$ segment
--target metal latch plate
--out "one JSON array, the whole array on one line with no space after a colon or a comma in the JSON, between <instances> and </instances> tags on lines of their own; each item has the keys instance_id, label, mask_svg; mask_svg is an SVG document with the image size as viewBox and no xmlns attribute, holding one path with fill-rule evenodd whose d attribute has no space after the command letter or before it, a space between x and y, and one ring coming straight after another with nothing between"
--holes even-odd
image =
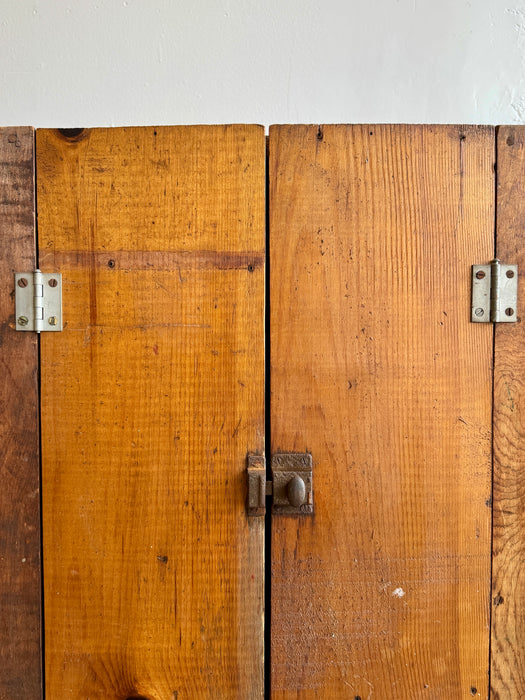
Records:
<instances>
[{"instance_id":1,"label":"metal latch plate","mask_svg":"<svg viewBox=\"0 0 525 700\"><path fill-rule=\"evenodd\" d=\"M313 514L313 481L312 456L308 453L280 453L272 456L271 465L272 481L266 481L266 461L263 455L249 454L247 458L248 489L247 508L249 516L263 516L266 511L266 496L273 495L272 513L276 514L299 515Z\"/></svg>"},{"instance_id":2,"label":"metal latch plate","mask_svg":"<svg viewBox=\"0 0 525 700\"><path fill-rule=\"evenodd\" d=\"M247 505L248 515L253 516L261 516L265 514L266 508L266 461L264 455L249 454L247 459L248 487L248 498Z\"/></svg>"},{"instance_id":3,"label":"metal latch plate","mask_svg":"<svg viewBox=\"0 0 525 700\"><path fill-rule=\"evenodd\" d=\"M471 322L486 322L511 323L517 321L518 272L518 266L502 264L498 259L487 265L472 265L472 293Z\"/></svg>"},{"instance_id":4,"label":"metal latch plate","mask_svg":"<svg viewBox=\"0 0 525 700\"><path fill-rule=\"evenodd\" d=\"M15 274L15 315L17 331L62 331L62 275L58 273L43 273L38 270L30 272Z\"/></svg>"},{"instance_id":5,"label":"metal latch plate","mask_svg":"<svg viewBox=\"0 0 525 700\"><path fill-rule=\"evenodd\" d=\"M291 514L300 515L313 513L313 480L312 455L308 453L282 453L272 455L271 463L273 499L272 510L273 514ZM299 505L294 505L291 489L297 483L299 487L300 498L303 502Z\"/></svg>"}]
</instances>

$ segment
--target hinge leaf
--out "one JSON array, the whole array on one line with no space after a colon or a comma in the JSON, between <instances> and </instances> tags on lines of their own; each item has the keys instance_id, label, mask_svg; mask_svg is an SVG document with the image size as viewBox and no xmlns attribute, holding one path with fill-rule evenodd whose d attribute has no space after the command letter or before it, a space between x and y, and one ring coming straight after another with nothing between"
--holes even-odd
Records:
<instances>
[{"instance_id":1,"label":"hinge leaf","mask_svg":"<svg viewBox=\"0 0 525 700\"><path fill-rule=\"evenodd\" d=\"M15 318L17 331L34 331L38 333L42 331L62 331L62 275L58 273L42 273L39 269L31 272L21 273L15 273Z\"/></svg>"},{"instance_id":2,"label":"hinge leaf","mask_svg":"<svg viewBox=\"0 0 525 700\"><path fill-rule=\"evenodd\" d=\"M518 271L518 266L503 264L496 258L489 265L472 265L472 283L471 322L485 322L512 323L517 321Z\"/></svg>"}]
</instances>

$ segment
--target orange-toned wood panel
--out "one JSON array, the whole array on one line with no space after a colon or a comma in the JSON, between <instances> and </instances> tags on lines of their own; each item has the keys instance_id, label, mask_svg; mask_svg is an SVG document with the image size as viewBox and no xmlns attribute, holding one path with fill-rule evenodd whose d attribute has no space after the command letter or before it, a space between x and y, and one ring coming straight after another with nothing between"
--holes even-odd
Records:
<instances>
[{"instance_id":1,"label":"orange-toned wood panel","mask_svg":"<svg viewBox=\"0 0 525 700\"><path fill-rule=\"evenodd\" d=\"M85 130L74 136L49 130L37 131L37 147L40 261L42 270L63 272L64 332L42 336L42 399L43 503L46 646L46 687L49 698L145 698L152 700L231 697L240 699L261 697L263 681L263 521L248 522L245 512L245 453L264 450L264 278L265 142L261 126L219 127L173 127Z\"/></svg>"},{"instance_id":2,"label":"orange-toned wood panel","mask_svg":"<svg viewBox=\"0 0 525 700\"><path fill-rule=\"evenodd\" d=\"M39 699L42 694L40 639L41 635L40 514L38 409L38 349L36 333L15 332L14 273L32 271L36 266L34 195L34 130L30 127L0 128L0 666L0 698L8 700L19 698Z\"/></svg>"},{"instance_id":3,"label":"orange-toned wood panel","mask_svg":"<svg viewBox=\"0 0 525 700\"><path fill-rule=\"evenodd\" d=\"M525 340L523 294L523 278L525 271L525 127L499 127L497 138L497 255L506 263L519 265L519 285L518 322L514 324L500 324L496 326L494 378L494 414L493 569L491 670L491 698L504 700L525 697L525 517Z\"/></svg>"},{"instance_id":4,"label":"orange-toned wood panel","mask_svg":"<svg viewBox=\"0 0 525 700\"><path fill-rule=\"evenodd\" d=\"M272 698L449 698L488 697L491 507L491 424L493 331L491 324L470 324L470 265L492 257L494 213L494 129L486 127L429 126L277 126L270 129L271 413L272 451L311 451L313 456L315 516L298 518L274 517L272 531Z\"/></svg>"}]
</instances>

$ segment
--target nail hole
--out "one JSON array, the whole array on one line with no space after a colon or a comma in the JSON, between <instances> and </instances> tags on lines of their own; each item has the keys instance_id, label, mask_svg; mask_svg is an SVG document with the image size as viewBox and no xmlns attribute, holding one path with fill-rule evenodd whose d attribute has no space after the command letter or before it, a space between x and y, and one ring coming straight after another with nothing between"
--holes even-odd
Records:
<instances>
[{"instance_id":1,"label":"nail hole","mask_svg":"<svg viewBox=\"0 0 525 700\"><path fill-rule=\"evenodd\" d=\"M476 273L476 278L479 279L483 279L486 275L486 273L484 271L480 270Z\"/></svg>"},{"instance_id":2,"label":"nail hole","mask_svg":"<svg viewBox=\"0 0 525 700\"><path fill-rule=\"evenodd\" d=\"M510 317L514 315L514 309L510 307L509 307L505 309L505 314Z\"/></svg>"},{"instance_id":3,"label":"nail hole","mask_svg":"<svg viewBox=\"0 0 525 700\"><path fill-rule=\"evenodd\" d=\"M247 268L249 272L253 272L254 270L254 266L253 264L249 264Z\"/></svg>"},{"instance_id":4,"label":"nail hole","mask_svg":"<svg viewBox=\"0 0 525 700\"><path fill-rule=\"evenodd\" d=\"M502 604L503 604L504 600L503 596L502 596L499 594L494 597L494 604L496 607Z\"/></svg>"},{"instance_id":5,"label":"nail hole","mask_svg":"<svg viewBox=\"0 0 525 700\"><path fill-rule=\"evenodd\" d=\"M317 135L317 139L320 141L322 141L324 136L323 131L321 125L319 125L318 128Z\"/></svg>"},{"instance_id":6,"label":"nail hole","mask_svg":"<svg viewBox=\"0 0 525 700\"><path fill-rule=\"evenodd\" d=\"M115 267L115 260L113 259L109 259L107 264L110 269L116 268Z\"/></svg>"},{"instance_id":7,"label":"nail hole","mask_svg":"<svg viewBox=\"0 0 525 700\"><path fill-rule=\"evenodd\" d=\"M470 688L470 692L473 696L477 694L477 688L473 686Z\"/></svg>"},{"instance_id":8,"label":"nail hole","mask_svg":"<svg viewBox=\"0 0 525 700\"><path fill-rule=\"evenodd\" d=\"M28 283L27 279L25 278L20 278L18 281L18 286L22 288L23 288L27 287Z\"/></svg>"},{"instance_id":9,"label":"nail hole","mask_svg":"<svg viewBox=\"0 0 525 700\"><path fill-rule=\"evenodd\" d=\"M56 279L55 278L51 278L48 283L50 287L54 288L56 287L58 283Z\"/></svg>"},{"instance_id":10,"label":"nail hole","mask_svg":"<svg viewBox=\"0 0 525 700\"><path fill-rule=\"evenodd\" d=\"M512 270L507 270L506 275L509 278L513 278L514 276L514 271Z\"/></svg>"}]
</instances>

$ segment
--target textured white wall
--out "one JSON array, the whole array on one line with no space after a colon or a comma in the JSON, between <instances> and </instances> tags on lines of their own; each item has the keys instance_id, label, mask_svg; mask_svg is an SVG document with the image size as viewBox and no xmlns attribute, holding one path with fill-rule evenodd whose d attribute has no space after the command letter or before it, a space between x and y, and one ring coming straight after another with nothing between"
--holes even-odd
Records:
<instances>
[{"instance_id":1,"label":"textured white wall","mask_svg":"<svg viewBox=\"0 0 525 700\"><path fill-rule=\"evenodd\" d=\"M266 0L0 0L0 124L64 127L120 125L252 122L265 124L288 122L437 122L510 123L525 122L525 0Z\"/></svg>"}]
</instances>

